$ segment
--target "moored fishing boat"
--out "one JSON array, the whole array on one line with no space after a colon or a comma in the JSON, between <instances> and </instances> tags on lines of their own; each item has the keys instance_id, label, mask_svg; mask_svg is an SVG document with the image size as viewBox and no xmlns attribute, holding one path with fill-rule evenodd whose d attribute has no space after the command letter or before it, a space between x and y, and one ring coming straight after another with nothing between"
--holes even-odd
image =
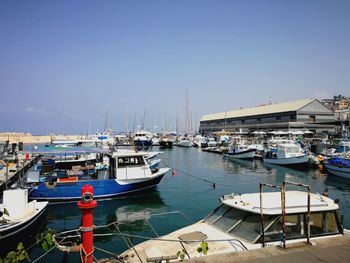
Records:
<instances>
[{"instance_id":1,"label":"moored fishing boat","mask_svg":"<svg viewBox=\"0 0 350 263\"><path fill-rule=\"evenodd\" d=\"M277 148L273 148L267 151L263 159L264 163L280 165L286 166L294 168L302 168L307 167L308 163L308 156L299 145L295 144L279 144L278 143Z\"/></svg>"},{"instance_id":2,"label":"moored fishing boat","mask_svg":"<svg viewBox=\"0 0 350 263\"><path fill-rule=\"evenodd\" d=\"M192 146L192 142L186 137L182 139L178 142L177 146L184 147L190 147Z\"/></svg>"},{"instance_id":3,"label":"moored fishing boat","mask_svg":"<svg viewBox=\"0 0 350 263\"><path fill-rule=\"evenodd\" d=\"M13 239L17 236L23 238L22 232L29 228L33 225L37 223L43 215L46 208L48 202L39 202L35 201L28 202L28 189L12 189L10 190L5 190L3 194L3 204L0 204L0 243L5 244L9 239Z\"/></svg>"},{"instance_id":4,"label":"moored fishing boat","mask_svg":"<svg viewBox=\"0 0 350 263\"><path fill-rule=\"evenodd\" d=\"M232 194L223 196L220 200L221 204L205 218L196 223L173 232L164 236L138 244L121 254L122 261L127 263L140 262L162 262L162 260L169 262L178 260L180 253L184 259L202 257L206 255L215 255L219 256L225 253L235 253L240 251L257 249L272 246L287 246L292 243L305 242L309 243L322 239L350 234L348 230L344 230L339 215L339 205L329 198L308 192L294 191L285 191L285 187L281 187L281 192L265 192L236 195Z\"/></svg>"},{"instance_id":5,"label":"moored fishing boat","mask_svg":"<svg viewBox=\"0 0 350 263\"><path fill-rule=\"evenodd\" d=\"M337 176L345 178L350 179L350 160L339 157L335 157L326 161L324 164L328 172Z\"/></svg>"},{"instance_id":6,"label":"moored fishing boat","mask_svg":"<svg viewBox=\"0 0 350 263\"><path fill-rule=\"evenodd\" d=\"M256 149L254 148L250 148L244 144L242 143L240 143L233 147L226 153L223 155L231 159L240 159L253 160L255 156L256 152Z\"/></svg>"},{"instance_id":7,"label":"moored fishing boat","mask_svg":"<svg viewBox=\"0 0 350 263\"><path fill-rule=\"evenodd\" d=\"M153 134L149 132L144 130L140 130L140 131L135 132L133 140L135 146L139 148L150 147L152 146L153 142L152 140Z\"/></svg>"},{"instance_id":8,"label":"moored fishing boat","mask_svg":"<svg viewBox=\"0 0 350 263\"><path fill-rule=\"evenodd\" d=\"M81 198L81 189L85 184L89 184L95 188L95 198L109 198L132 193L149 189L156 187L166 173L171 168L163 168L151 169L145 158L146 154L144 152L122 151L118 151L109 155L109 166L108 170L102 171L96 175L88 176L82 176L78 174L77 176L68 176L65 174L62 176L46 176L43 182L40 182L31 189L30 196L31 199L55 201L77 200Z\"/></svg>"}]
</instances>

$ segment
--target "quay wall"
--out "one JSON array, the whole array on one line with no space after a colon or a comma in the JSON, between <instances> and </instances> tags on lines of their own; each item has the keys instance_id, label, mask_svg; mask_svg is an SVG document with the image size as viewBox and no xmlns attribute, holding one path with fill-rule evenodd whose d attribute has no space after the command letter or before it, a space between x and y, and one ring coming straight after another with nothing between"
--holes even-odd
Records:
<instances>
[{"instance_id":1,"label":"quay wall","mask_svg":"<svg viewBox=\"0 0 350 263\"><path fill-rule=\"evenodd\" d=\"M31 144L49 143L53 140L75 140L80 139L83 137L80 135L57 135L53 134L45 135L33 135L30 133L23 133L8 132L4 133L0 133L0 142L4 142L8 140L9 140L10 143L16 143L21 142Z\"/></svg>"}]
</instances>

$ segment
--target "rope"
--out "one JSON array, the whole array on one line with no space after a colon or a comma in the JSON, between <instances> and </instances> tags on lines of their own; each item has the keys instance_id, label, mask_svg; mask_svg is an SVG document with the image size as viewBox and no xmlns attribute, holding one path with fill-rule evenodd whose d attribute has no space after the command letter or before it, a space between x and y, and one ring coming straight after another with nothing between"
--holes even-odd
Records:
<instances>
[{"instance_id":1,"label":"rope","mask_svg":"<svg viewBox=\"0 0 350 263\"><path fill-rule=\"evenodd\" d=\"M203 181L203 182L212 184L213 189L217 188L216 187L216 183L212 181L198 177L191 174L182 170L172 167L166 163L165 164L165 165L173 170L177 171L185 175L189 176L198 180Z\"/></svg>"},{"instance_id":2,"label":"rope","mask_svg":"<svg viewBox=\"0 0 350 263\"><path fill-rule=\"evenodd\" d=\"M34 263L40 260L55 248L58 246L56 245L54 246L47 251L39 257L36 259L31 262ZM56 243L59 245L62 241L63 242L64 239L60 242Z\"/></svg>"},{"instance_id":3,"label":"rope","mask_svg":"<svg viewBox=\"0 0 350 263\"><path fill-rule=\"evenodd\" d=\"M105 253L113 256L114 257L118 257L119 255L115 253L110 252L101 248L94 246L95 249Z\"/></svg>"},{"instance_id":4,"label":"rope","mask_svg":"<svg viewBox=\"0 0 350 263\"><path fill-rule=\"evenodd\" d=\"M90 253L86 253L86 252L82 244L80 244L80 252L81 262L83 263L87 262L88 257L92 255L94 251L94 246L92 249ZM84 254L86 256L83 256L83 252Z\"/></svg>"}]
</instances>

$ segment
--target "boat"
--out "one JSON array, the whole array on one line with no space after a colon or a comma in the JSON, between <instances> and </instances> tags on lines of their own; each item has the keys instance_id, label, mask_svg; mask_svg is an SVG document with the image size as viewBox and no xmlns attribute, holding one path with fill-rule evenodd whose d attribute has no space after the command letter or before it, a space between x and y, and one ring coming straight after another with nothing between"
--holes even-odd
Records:
<instances>
[{"instance_id":1,"label":"boat","mask_svg":"<svg viewBox=\"0 0 350 263\"><path fill-rule=\"evenodd\" d=\"M230 159L240 159L253 160L255 156L256 151L255 149L243 148L237 147L235 147L226 153L225 152L224 156L229 158Z\"/></svg>"},{"instance_id":2,"label":"boat","mask_svg":"<svg viewBox=\"0 0 350 263\"><path fill-rule=\"evenodd\" d=\"M278 246L288 247L289 245L306 241L309 244L328 238L331 243L331 238L350 234L349 230L344 229L339 214L339 205L331 199L320 194L300 191L285 191L286 187L281 187L281 192L267 192L223 195L220 199L220 205L206 217L198 222L161 237L146 241L130 248L120 255L124 262L130 263L139 262L170 262L179 260L181 254L181 260L191 258L203 262L200 258L206 255L215 255L219 256L226 253L235 253L246 250L261 249L265 247ZM309 197L310 203L306 202ZM282 197L285 202L281 202Z\"/></svg>"},{"instance_id":3,"label":"boat","mask_svg":"<svg viewBox=\"0 0 350 263\"><path fill-rule=\"evenodd\" d=\"M333 157L335 158L328 159L324 164L328 172L331 174L345 178L350 179L350 159L345 159L341 157Z\"/></svg>"},{"instance_id":4,"label":"boat","mask_svg":"<svg viewBox=\"0 0 350 263\"><path fill-rule=\"evenodd\" d=\"M58 174L54 174L50 176L46 176L43 181L40 181L32 187L30 194L31 199L54 201L80 200L81 196L81 190L82 186L89 184L94 187L95 193L94 198L110 198L133 193L155 188L159 183L165 174L171 168L161 168L151 169L147 161L145 152L125 151L120 150L108 155L109 161L108 169L91 176L76 174L73 179L66 173L62 175ZM69 179L61 181L61 177Z\"/></svg>"},{"instance_id":5,"label":"boat","mask_svg":"<svg viewBox=\"0 0 350 263\"><path fill-rule=\"evenodd\" d=\"M209 138L207 143L208 145L208 147L216 147L218 145L215 139L216 138Z\"/></svg>"},{"instance_id":6,"label":"boat","mask_svg":"<svg viewBox=\"0 0 350 263\"><path fill-rule=\"evenodd\" d=\"M264 163L280 165L287 166L295 168L299 168L297 167L303 168L307 167L308 163L308 156L305 152L299 145L290 143L288 144L279 144L278 143L277 148L270 148L266 153L263 159Z\"/></svg>"},{"instance_id":7,"label":"boat","mask_svg":"<svg viewBox=\"0 0 350 263\"><path fill-rule=\"evenodd\" d=\"M196 135L193 139L193 141L192 142L194 147L201 147L202 143L205 143L206 142L206 138L201 135Z\"/></svg>"},{"instance_id":8,"label":"boat","mask_svg":"<svg viewBox=\"0 0 350 263\"><path fill-rule=\"evenodd\" d=\"M173 146L173 139L169 136L165 135L161 135L160 138L159 142L159 146L162 148L172 148Z\"/></svg>"},{"instance_id":9,"label":"boat","mask_svg":"<svg viewBox=\"0 0 350 263\"><path fill-rule=\"evenodd\" d=\"M228 152L224 154L224 156L229 158L230 159L240 159L253 160L255 156L256 152L256 148L251 148L246 145L242 142L240 142L235 145L235 146L228 150Z\"/></svg>"},{"instance_id":10,"label":"boat","mask_svg":"<svg viewBox=\"0 0 350 263\"><path fill-rule=\"evenodd\" d=\"M192 145L192 141L191 143L190 139L186 136L180 140L177 145L177 146L184 147L191 147Z\"/></svg>"},{"instance_id":11,"label":"boat","mask_svg":"<svg viewBox=\"0 0 350 263\"><path fill-rule=\"evenodd\" d=\"M140 131L135 132L133 139L134 145L137 147L151 147L153 143L152 140L153 134L149 132L144 130L140 130Z\"/></svg>"},{"instance_id":12,"label":"boat","mask_svg":"<svg viewBox=\"0 0 350 263\"><path fill-rule=\"evenodd\" d=\"M36 200L28 202L28 189L11 189L3 191L3 202L0 206L0 243L5 245L8 240L18 237L23 237L23 231L25 231L38 222L42 217L49 202L37 202Z\"/></svg>"}]
</instances>

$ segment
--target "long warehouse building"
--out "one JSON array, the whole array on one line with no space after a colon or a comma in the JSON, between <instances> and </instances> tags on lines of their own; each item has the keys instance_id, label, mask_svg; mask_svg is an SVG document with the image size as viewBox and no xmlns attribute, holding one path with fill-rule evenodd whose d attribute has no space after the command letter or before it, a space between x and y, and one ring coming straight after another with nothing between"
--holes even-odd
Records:
<instances>
[{"instance_id":1,"label":"long warehouse building","mask_svg":"<svg viewBox=\"0 0 350 263\"><path fill-rule=\"evenodd\" d=\"M299 129L304 130L308 129L317 132L327 132L332 133L335 129L335 116L333 111L316 99L305 99L283 103L273 104L237 110L205 115L201 118L199 131L203 134L219 131L235 131L239 130L248 131L261 130L265 131L276 130L294 130Z\"/></svg>"}]
</instances>

